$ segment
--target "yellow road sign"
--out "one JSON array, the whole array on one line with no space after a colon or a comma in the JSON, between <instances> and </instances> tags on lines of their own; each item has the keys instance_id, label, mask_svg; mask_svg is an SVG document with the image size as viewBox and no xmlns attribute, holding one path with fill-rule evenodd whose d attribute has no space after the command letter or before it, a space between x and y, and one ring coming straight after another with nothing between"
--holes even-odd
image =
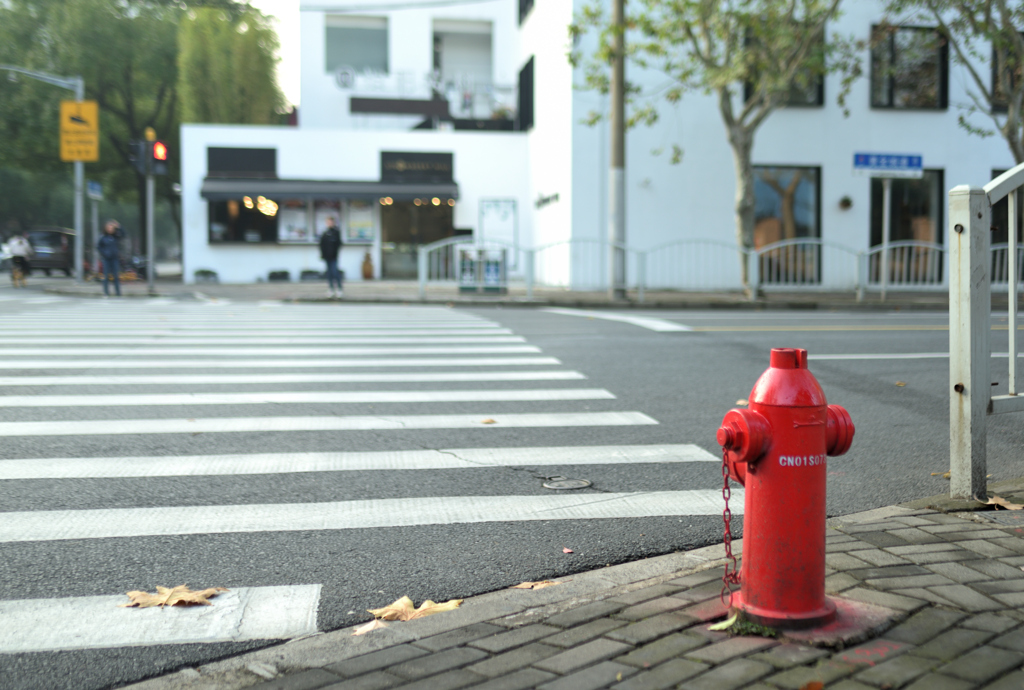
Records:
<instances>
[{"instance_id":1,"label":"yellow road sign","mask_svg":"<svg viewBox=\"0 0 1024 690\"><path fill-rule=\"evenodd\" d=\"M61 161L77 161L90 162L97 161L99 156L99 134L98 107L96 101L62 101L60 119Z\"/></svg>"}]
</instances>

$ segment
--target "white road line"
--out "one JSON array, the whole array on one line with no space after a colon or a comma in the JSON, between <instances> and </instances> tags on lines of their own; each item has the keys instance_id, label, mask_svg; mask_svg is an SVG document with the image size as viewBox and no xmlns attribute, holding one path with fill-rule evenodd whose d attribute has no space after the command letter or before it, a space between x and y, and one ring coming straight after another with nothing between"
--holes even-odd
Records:
<instances>
[{"instance_id":1,"label":"white road line","mask_svg":"<svg viewBox=\"0 0 1024 690\"><path fill-rule=\"evenodd\" d=\"M55 421L0 422L0 437L28 437L88 435L234 433L313 431L399 430L408 429L464 429L471 428L490 429L513 428L619 426L659 424L655 420L641 412L621 412L542 413L530 414L414 415L297 416L269 417Z\"/></svg>"},{"instance_id":2,"label":"white road line","mask_svg":"<svg viewBox=\"0 0 1024 690\"><path fill-rule=\"evenodd\" d=\"M147 406L238 405L287 404L347 404L473 402L504 402L614 399L615 395L604 389L512 389L505 390L381 391L354 391L350 392L318 391L215 393L135 394L103 395L32 395L0 396L0 407L68 407Z\"/></svg>"},{"instance_id":3,"label":"white road line","mask_svg":"<svg viewBox=\"0 0 1024 690\"><path fill-rule=\"evenodd\" d=\"M56 358L47 360L10 360L3 362L2 368L8 370L111 369L136 368L140 369L163 368L175 369L188 368L220 369L229 368L288 368L292 369L311 368L418 367L473 366L533 366L562 364L558 359L551 357L484 357L474 358L439 357L435 358L335 359L256 359L234 360L227 359L209 360L114 359L110 360L69 360Z\"/></svg>"},{"instance_id":4,"label":"white road line","mask_svg":"<svg viewBox=\"0 0 1024 690\"><path fill-rule=\"evenodd\" d=\"M33 348L29 349L9 348L0 348L0 357L73 355L78 356L191 356L198 355L231 357L248 356L357 356L394 354L399 355L444 354L529 354L542 352L539 347L528 345L508 345L482 346L394 346L364 347L211 347L97 347Z\"/></svg>"},{"instance_id":5,"label":"white road line","mask_svg":"<svg viewBox=\"0 0 1024 690\"><path fill-rule=\"evenodd\" d=\"M316 584L232 589L211 599L211 606L136 609L119 607L129 600L125 595L0 601L0 650L2 654L195 643L208 643L271 639L289 639L317 632L317 613L322 585Z\"/></svg>"},{"instance_id":6,"label":"white road line","mask_svg":"<svg viewBox=\"0 0 1024 690\"><path fill-rule=\"evenodd\" d=\"M117 345L247 345L251 344L268 345L301 345L330 344L334 345L397 344L470 344L525 343L525 338L520 336L493 335L451 336L429 336L397 335L372 337L326 336L315 335L291 337L257 336L209 337L183 336L169 334L164 336L135 337L119 335L116 339ZM55 334L49 337L0 337L0 345L49 345L53 346L76 345L111 345L111 336L69 337Z\"/></svg>"},{"instance_id":7,"label":"white road line","mask_svg":"<svg viewBox=\"0 0 1024 690\"><path fill-rule=\"evenodd\" d=\"M6 512L0 522L0 543L84 539L201 534L360 529L497 522L609 519L685 515L721 515L723 504L720 490L679 491L528 496L459 496L367 500L320 503L238 505L50 511ZM742 490L733 490L734 514L740 513L744 502Z\"/></svg>"},{"instance_id":8,"label":"white road line","mask_svg":"<svg viewBox=\"0 0 1024 690\"><path fill-rule=\"evenodd\" d=\"M692 331L691 327L663 319L633 316L608 312L560 308L546 308L542 310L551 313L573 316L593 318L621 322L660 332L681 332Z\"/></svg>"},{"instance_id":9,"label":"white road line","mask_svg":"<svg viewBox=\"0 0 1024 690\"><path fill-rule=\"evenodd\" d=\"M241 329L198 330L173 327L157 327L146 329L132 329L127 337L180 338L196 338L206 342L210 336L223 337L246 337L263 338L288 337L305 341L311 338L324 338L333 342L353 337L365 337L400 338L416 336L436 336L440 337L463 336L487 337L513 334L510 329L453 329L435 330L431 329L385 330L362 329L358 330L328 328L286 336L281 336L282 329L269 327L259 330L247 328ZM10 342L17 342L22 336L43 338L45 343L56 344L65 336L84 337L91 336L95 341L110 344L113 339L109 336L95 336L96 328L70 328L47 330L18 328L17 335L10 338ZM115 343L131 342L119 336Z\"/></svg>"},{"instance_id":10,"label":"white road line","mask_svg":"<svg viewBox=\"0 0 1024 690\"><path fill-rule=\"evenodd\" d=\"M305 374L264 374L156 375L68 376L16 376L0 377L0 387L21 386L115 386L142 384L153 385L239 384L294 383L401 383L424 382L519 381L577 380L587 379L582 373L574 371L501 371L495 372L419 372L397 373L338 373L324 372Z\"/></svg>"},{"instance_id":11,"label":"white road line","mask_svg":"<svg viewBox=\"0 0 1024 690\"><path fill-rule=\"evenodd\" d=\"M917 353L864 353L842 354L808 354L808 360L832 360L836 361L847 360L910 360L933 359L948 359L949 352L921 352ZM991 358L1009 358L1009 352L991 352ZM1018 353L1018 357L1024 357L1024 352Z\"/></svg>"},{"instance_id":12,"label":"white road line","mask_svg":"<svg viewBox=\"0 0 1024 690\"><path fill-rule=\"evenodd\" d=\"M221 455L120 457L114 458L44 458L0 460L0 479L51 479L242 475L321 472L462 469L519 466L552 466L653 463L721 462L720 458L694 444L638 445L446 449L438 450Z\"/></svg>"}]
</instances>

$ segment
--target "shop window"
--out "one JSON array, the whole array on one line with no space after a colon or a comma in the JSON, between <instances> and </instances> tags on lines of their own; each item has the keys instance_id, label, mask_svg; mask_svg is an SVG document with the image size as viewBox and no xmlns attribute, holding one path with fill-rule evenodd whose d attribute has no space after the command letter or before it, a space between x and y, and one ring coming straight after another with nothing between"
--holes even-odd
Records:
<instances>
[{"instance_id":1,"label":"shop window","mask_svg":"<svg viewBox=\"0 0 1024 690\"><path fill-rule=\"evenodd\" d=\"M882 26L874 26L872 32L871 77L871 106L879 108L914 109L945 109L948 104L948 50L946 42L934 28Z\"/></svg>"},{"instance_id":2,"label":"shop window","mask_svg":"<svg viewBox=\"0 0 1024 690\"><path fill-rule=\"evenodd\" d=\"M325 68L328 73L343 68L351 69L356 73L389 73L388 48L388 26L386 18L368 17L358 17L343 15L328 15L325 19Z\"/></svg>"},{"instance_id":3,"label":"shop window","mask_svg":"<svg viewBox=\"0 0 1024 690\"><path fill-rule=\"evenodd\" d=\"M925 170L919 179L891 179L890 243L896 245L889 249L889 284L939 284L942 279L942 252L927 245L942 245L944 240L943 231L943 213L945 202L942 170ZM871 178L871 218L870 243L873 248L882 245L883 192L883 179ZM881 274L881 252L877 251L869 255L869 280L879 282Z\"/></svg>"},{"instance_id":4,"label":"shop window","mask_svg":"<svg viewBox=\"0 0 1024 690\"><path fill-rule=\"evenodd\" d=\"M530 131L534 125L534 59L532 55L519 73L518 90L517 129L521 131Z\"/></svg>"},{"instance_id":5,"label":"shop window","mask_svg":"<svg viewBox=\"0 0 1024 690\"><path fill-rule=\"evenodd\" d=\"M769 248L759 254L761 282L765 284L819 284L821 277L820 245L811 243L800 243L800 239L820 237L820 167L754 166L755 215L754 244L757 250Z\"/></svg>"},{"instance_id":6,"label":"shop window","mask_svg":"<svg viewBox=\"0 0 1024 690\"><path fill-rule=\"evenodd\" d=\"M232 199L224 201L212 201L208 202L209 214L209 243L265 243L278 241L278 221L279 203L262 196L245 196L240 199Z\"/></svg>"},{"instance_id":7,"label":"shop window","mask_svg":"<svg viewBox=\"0 0 1024 690\"><path fill-rule=\"evenodd\" d=\"M278 213L278 241L284 243L311 243L315 241L313 229L310 222L309 209L309 202L303 199L291 199L282 202Z\"/></svg>"}]
</instances>

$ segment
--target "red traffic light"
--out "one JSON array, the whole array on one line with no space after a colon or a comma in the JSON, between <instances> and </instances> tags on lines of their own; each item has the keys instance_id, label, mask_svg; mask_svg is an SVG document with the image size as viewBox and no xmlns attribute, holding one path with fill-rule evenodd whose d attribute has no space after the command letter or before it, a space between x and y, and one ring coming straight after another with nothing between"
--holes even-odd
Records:
<instances>
[{"instance_id":1,"label":"red traffic light","mask_svg":"<svg viewBox=\"0 0 1024 690\"><path fill-rule=\"evenodd\" d=\"M157 141L153 143L152 152L153 159L157 161L167 161L167 157L168 153L166 145L163 142Z\"/></svg>"}]
</instances>

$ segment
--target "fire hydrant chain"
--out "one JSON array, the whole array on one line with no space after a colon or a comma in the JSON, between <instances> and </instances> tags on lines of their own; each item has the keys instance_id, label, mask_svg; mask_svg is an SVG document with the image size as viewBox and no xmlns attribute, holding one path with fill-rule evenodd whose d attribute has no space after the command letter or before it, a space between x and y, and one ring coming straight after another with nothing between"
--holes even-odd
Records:
<instances>
[{"instance_id":1,"label":"fire hydrant chain","mask_svg":"<svg viewBox=\"0 0 1024 690\"><path fill-rule=\"evenodd\" d=\"M723 448L723 460L722 464L723 484L722 493L725 507L723 513L724 532L723 539L726 557L725 571L723 575L723 585L720 595L721 602L729 608L732 604L732 585L738 585L740 581L737 560L732 552L731 545L732 540L731 527L731 519L732 515L729 505L731 494L728 465L726 461L727 450ZM728 600L725 599L728 594Z\"/></svg>"}]
</instances>

